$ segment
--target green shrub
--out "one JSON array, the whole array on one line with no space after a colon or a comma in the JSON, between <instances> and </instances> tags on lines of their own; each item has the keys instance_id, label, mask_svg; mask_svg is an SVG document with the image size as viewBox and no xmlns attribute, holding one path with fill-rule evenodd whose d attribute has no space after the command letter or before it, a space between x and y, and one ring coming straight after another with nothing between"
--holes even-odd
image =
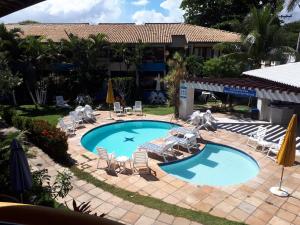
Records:
<instances>
[{"instance_id":1,"label":"green shrub","mask_svg":"<svg viewBox=\"0 0 300 225\"><path fill-rule=\"evenodd\" d=\"M8 107L4 107L1 111L1 115L2 119L6 121L7 124L12 125L12 117L16 114L15 110L12 110L14 109Z\"/></svg>"},{"instance_id":2,"label":"green shrub","mask_svg":"<svg viewBox=\"0 0 300 225\"><path fill-rule=\"evenodd\" d=\"M67 138L66 134L59 129L52 125L46 121L42 120L35 120L17 115L13 110L12 113L6 113L7 117L4 117L9 120L10 124L17 128L21 130L26 130L28 139L34 144L40 148L45 152L52 158L57 161L63 163L68 163L68 156L67 152L68 148ZM12 115L11 117L8 115Z\"/></svg>"}]
</instances>

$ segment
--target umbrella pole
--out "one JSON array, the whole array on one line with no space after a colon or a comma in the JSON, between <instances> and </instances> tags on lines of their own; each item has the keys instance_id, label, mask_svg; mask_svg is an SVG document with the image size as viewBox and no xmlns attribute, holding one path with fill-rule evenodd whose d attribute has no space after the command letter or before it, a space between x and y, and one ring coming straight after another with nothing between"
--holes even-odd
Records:
<instances>
[{"instance_id":1,"label":"umbrella pole","mask_svg":"<svg viewBox=\"0 0 300 225\"><path fill-rule=\"evenodd\" d=\"M279 190L283 190L281 189L282 185L282 182L284 170L284 166L282 166L282 170L280 182L279 186Z\"/></svg>"}]
</instances>

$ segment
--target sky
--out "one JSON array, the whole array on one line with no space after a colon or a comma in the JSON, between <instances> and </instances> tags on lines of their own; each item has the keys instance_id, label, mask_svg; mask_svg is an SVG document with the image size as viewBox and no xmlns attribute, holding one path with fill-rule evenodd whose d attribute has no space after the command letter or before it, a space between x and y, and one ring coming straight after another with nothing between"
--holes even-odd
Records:
<instances>
[{"instance_id":1,"label":"sky","mask_svg":"<svg viewBox=\"0 0 300 225\"><path fill-rule=\"evenodd\" d=\"M157 22L163 23L164 22L182 22L184 21L183 17L184 11L180 9L181 0L48 0L0 18L0 22L9 23L15 23L27 20L34 20L39 22L58 23L63 22L67 23L70 22L72 23L85 22L93 24L100 23L133 23L140 24L148 22L156 23ZM292 13L293 17L287 20L289 22L297 20L300 20L300 9L298 8Z\"/></svg>"}]
</instances>

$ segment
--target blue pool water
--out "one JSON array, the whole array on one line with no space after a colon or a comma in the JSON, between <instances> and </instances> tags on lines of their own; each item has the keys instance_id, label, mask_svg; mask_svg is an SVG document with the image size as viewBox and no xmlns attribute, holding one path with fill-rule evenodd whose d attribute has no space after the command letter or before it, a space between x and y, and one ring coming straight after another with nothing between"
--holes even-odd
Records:
<instances>
[{"instance_id":1,"label":"blue pool water","mask_svg":"<svg viewBox=\"0 0 300 225\"><path fill-rule=\"evenodd\" d=\"M248 155L244 153L226 146L215 144L207 144L201 153L184 160L169 164L161 165L161 168L166 172L173 175L178 178L191 183L199 185L224 186L243 183L256 176L259 171L259 167L255 160Z\"/></svg>"},{"instance_id":2,"label":"blue pool water","mask_svg":"<svg viewBox=\"0 0 300 225\"><path fill-rule=\"evenodd\" d=\"M131 157L132 153L136 150L138 146L146 142L166 136L169 130L175 127L179 127L176 125L171 123L156 121L150 121L145 120L141 121L132 121L120 122L98 127L85 134L82 138L81 141L82 146L88 150L96 153L96 147L102 147L106 149L109 153L113 153L117 156L126 156Z\"/></svg>"}]
</instances>

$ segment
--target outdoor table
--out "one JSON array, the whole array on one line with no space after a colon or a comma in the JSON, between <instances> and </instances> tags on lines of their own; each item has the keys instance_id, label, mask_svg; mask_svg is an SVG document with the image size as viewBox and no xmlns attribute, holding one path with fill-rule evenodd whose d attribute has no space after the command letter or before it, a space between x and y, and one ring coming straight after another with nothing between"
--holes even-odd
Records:
<instances>
[{"instance_id":1,"label":"outdoor table","mask_svg":"<svg viewBox=\"0 0 300 225\"><path fill-rule=\"evenodd\" d=\"M130 166L131 169L131 165L130 158L126 156L119 156L116 158L116 162L117 162L119 166L119 171L117 172L121 173L125 171L126 171L127 167L126 169L126 162L129 162Z\"/></svg>"},{"instance_id":2,"label":"outdoor table","mask_svg":"<svg viewBox=\"0 0 300 225\"><path fill-rule=\"evenodd\" d=\"M124 110L125 114L131 115L132 113L132 107L125 107Z\"/></svg>"}]
</instances>

